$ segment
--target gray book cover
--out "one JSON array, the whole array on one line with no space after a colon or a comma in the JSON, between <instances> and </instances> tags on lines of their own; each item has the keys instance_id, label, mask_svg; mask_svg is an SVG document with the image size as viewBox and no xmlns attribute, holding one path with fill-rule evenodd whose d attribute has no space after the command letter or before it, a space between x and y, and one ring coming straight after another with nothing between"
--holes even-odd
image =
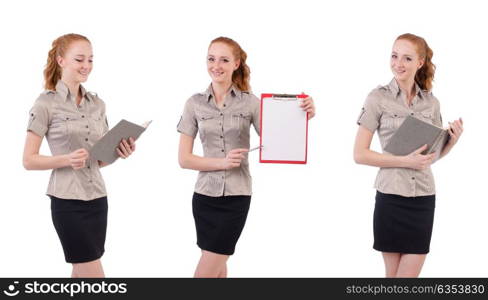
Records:
<instances>
[{"instance_id":1,"label":"gray book cover","mask_svg":"<svg viewBox=\"0 0 488 300\"><path fill-rule=\"evenodd\" d=\"M396 155L407 155L426 144L428 145L427 149L421 154L437 153L437 158L449 139L449 134L446 129L441 128L423 121L409 115L394 134L386 146L384 150L389 153Z\"/></svg>"},{"instance_id":2,"label":"gray book cover","mask_svg":"<svg viewBox=\"0 0 488 300\"><path fill-rule=\"evenodd\" d=\"M113 163L119 156L116 150L122 139L127 139L131 136L135 140L145 131L146 127L141 126L122 119L119 123L104 135L92 148L90 152L91 157L103 162L108 163Z\"/></svg>"}]
</instances>

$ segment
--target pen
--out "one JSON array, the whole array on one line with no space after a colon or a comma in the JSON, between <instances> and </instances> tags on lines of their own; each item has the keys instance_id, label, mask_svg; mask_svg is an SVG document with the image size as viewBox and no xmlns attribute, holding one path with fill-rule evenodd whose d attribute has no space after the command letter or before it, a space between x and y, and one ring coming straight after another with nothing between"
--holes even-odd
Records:
<instances>
[{"instance_id":1,"label":"pen","mask_svg":"<svg viewBox=\"0 0 488 300\"><path fill-rule=\"evenodd\" d=\"M259 146L249 149L248 153L249 152L251 152L258 149L262 148L264 146Z\"/></svg>"}]
</instances>

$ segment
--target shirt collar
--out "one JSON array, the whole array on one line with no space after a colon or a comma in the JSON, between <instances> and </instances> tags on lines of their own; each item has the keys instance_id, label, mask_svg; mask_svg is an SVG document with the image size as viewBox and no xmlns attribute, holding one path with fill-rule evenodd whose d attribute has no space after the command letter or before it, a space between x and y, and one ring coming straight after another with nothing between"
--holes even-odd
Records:
<instances>
[{"instance_id":1,"label":"shirt collar","mask_svg":"<svg viewBox=\"0 0 488 300\"><path fill-rule=\"evenodd\" d=\"M389 84L388 86L395 96L397 96L401 93L401 89L399 87L397 82L395 78L393 78ZM417 82L414 83L415 87L415 94L419 96L420 97L422 97L422 91L419 85L418 85Z\"/></svg>"},{"instance_id":2,"label":"shirt collar","mask_svg":"<svg viewBox=\"0 0 488 300\"><path fill-rule=\"evenodd\" d=\"M214 96L212 86L212 84L210 84L204 94L207 101L208 103ZM236 97L240 98L241 94L240 90L234 85L232 85L230 89L230 94L232 97Z\"/></svg>"},{"instance_id":3,"label":"shirt collar","mask_svg":"<svg viewBox=\"0 0 488 300\"><path fill-rule=\"evenodd\" d=\"M57 93L60 95L63 100L68 101L68 99L71 99L71 94L69 89L65 83L61 80L58 80L58 81L55 88ZM86 98L89 102L90 98L89 97L85 97L87 94L85 89L80 83L80 89L82 98Z\"/></svg>"}]
</instances>

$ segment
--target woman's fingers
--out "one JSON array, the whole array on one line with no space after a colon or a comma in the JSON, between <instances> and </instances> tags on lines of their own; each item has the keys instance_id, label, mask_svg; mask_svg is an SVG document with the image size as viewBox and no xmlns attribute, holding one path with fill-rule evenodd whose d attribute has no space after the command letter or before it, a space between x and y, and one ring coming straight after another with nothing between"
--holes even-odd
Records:
<instances>
[{"instance_id":1,"label":"woman's fingers","mask_svg":"<svg viewBox=\"0 0 488 300\"><path fill-rule=\"evenodd\" d=\"M135 141L131 136L128 140L124 139L122 139L119 145L116 149L117 154L122 158L124 158L124 159L130 156L135 150Z\"/></svg>"},{"instance_id":2,"label":"woman's fingers","mask_svg":"<svg viewBox=\"0 0 488 300\"><path fill-rule=\"evenodd\" d=\"M228 155L228 158L233 159L243 159L245 158L244 155L240 154L232 154Z\"/></svg>"},{"instance_id":3,"label":"woman's fingers","mask_svg":"<svg viewBox=\"0 0 488 300\"><path fill-rule=\"evenodd\" d=\"M69 159L71 167L76 170L85 167L87 161L89 157L89 153L86 149L82 148L81 148L74 151L69 154Z\"/></svg>"},{"instance_id":4,"label":"woman's fingers","mask_svg":"<svg viewBox=\"0 0 488 300\"><path fill-rule=\"evenodd\" d=\"M245 153L249 151L248 149L240 148L236 149L234 149L230 151L229 152L227 155L228 158L236 158L243 159L245 158L243 153Z\"/></svg>"},{"instance_id":5,"label":"woman's fingers","mask_svg":"<svg viewBox=\"0 0 488 300\"><path fill-rule=\"evenodd\" d=\"M229 150L229 154L233 153L232 154L236 153L237 154L244 153L249 151L249 149L243 148L235 148L237 149L232 149L230 152Z\"/></svg>"},{"instance_id":6,"label":"woman's fingers","mask_svg":"<svg viewBox=\"0 0 488 300\"><path fill-rule=\"evenodd\" d=\"M301 106L304 106L308 104L312 104L313 102L313 101L312 97L308 97L304 99L301 102Z\"/></svg>"},{"instance_id":7,"label":"woman's fingers","mask_svg":"<svg viewBox=\"0 0 488 300\"><path fill-rule=\"evenodd\" d=\"M119 148L120 147L116 148L117 153L120 157L125 159L126 157L127 159L127 155L122 152Z\"/></svg>"},{"instance_id":8,"label":"woman's fingers","mask_svg":"<svg viewBox=\"0 0 488 300\"><path fill-rule=\"evenodd\" d=\"M425 150L426 150L428 145L426 144L423 145L423 146L417 149L410 154L412 155L416 155L421 153Z\"/></svg>"},{"instance_id":9,"label":"woman's fingers","mask_svg":"<svg viewBox=\"0 0 488 300\"><path fill-rule=\"evenodd\" d=\"M127 141L126 139L123 139L120 144L121 149L127 156L131 154L132 152L131 147Z\"/></svg>"},{"instance_id":10,"label":"woman's fingers","mask_svg":"<svg viewBox=\"0 0 488 300\"><path fill-rule=\"evenodd\" d=\"M86 160L84 159L71 159L70 162L71 160L71 164L81 164L85 163Z\"/></svg>"},{"instance_id":11,"label":"woman's fingers","mask_svg":"<svg viewBox=\"0 0 488 300\"><path fill-rule=\"evenodd\" d=\"M460 135L463 131L462 123L458 120L456 120L453 124L454 129L457 135Z\"/></svg>"},{"instance_id":12,"label":"woman's fingers","mask_svg":"<svg viewBox=\"0 0 488 300\"><path fill-rule=\"evenodd\" d=\"M301 108L305 111L314 111L314 106L311 104L304 106Z\"/></svg>"},{"instance_id":13,"label":"woman's fingers","mask_svg":"<svg viewBox=\"0 0 488 300\"><path fill-rule=\"evenodd\" d=\"M462 132L462 128L459 122L460 121L455 122L451 123L449 121L449 125L450 127L448 131L452 139L457 140L461 134Z\"/></svg>"},{"instance_id":14,"label":"woman's fingers","mask_svg":"<svg viewBox=\"0 0 488 300\"><path fill-rule=\"evenodd\" d=\"M87 154L89 153L73 153L71 156L71 158L78 159L87 159L89 155Z\"/></svg>"},{"instance_id":15,"label":"woman's fingers","mask_svg":"<svg viewBox=\"0 0 488 300\"><path fill-rule=\"evenodd\" d=\"M300 105L304 111L306 111L308 114L308 119L310 119L314 117L315 115L315 108L313 100L311 97L306 97L308 98L304 99Z\"/></svg>"},{"instance_id":16,"label":"woman's fingers","mask_svg":"<svg viewBox=\"0 0 488 300\"><path fill-rule=\"evenodd\" d=\"M135 140L131 137L130 136L129 141L130 147L132 152L134 152L136 148Z\"/></svg>"},{"instance_id":17,"label":"woman's fingers","mask_svg":"<svg viewBox=\"0 0 488 300\"><path fill-rule=\"evenodd\" d=\"M76 169L80 169L84 167L85 165L85 163L83 162L71 162L71 167L76 170Z\"/></svg>"}]
</instances>

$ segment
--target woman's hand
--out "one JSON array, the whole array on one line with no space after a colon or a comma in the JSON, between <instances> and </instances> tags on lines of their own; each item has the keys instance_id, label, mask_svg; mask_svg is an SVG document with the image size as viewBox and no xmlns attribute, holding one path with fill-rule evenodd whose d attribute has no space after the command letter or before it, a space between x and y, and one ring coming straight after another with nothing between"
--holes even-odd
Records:
<instances>
[{"instance_id":1,"label":"woman's hand","mask_svg":"<svg viewBox=\"0 0 488 300\"><path fill-rule=\"evenodd\" d=\"M431 165L434 160L435 159L436 153L426 154L427 155L420 154L427 149L427 145L424 145L406 156L404 156L404 159L405 167L418 170L422 170L426 169Z\"/></svg>"},{"instance_id":2,"label":"woman's hand","mask_svg":"<svg viewBox=\"0 0 488 300\"><path fill-rule=\"evenodd\" d=\"M249 151L249 149L238 148L230 151L229 152L222 162L222 169L227 170L233 168L240 167L241 161L245 158L243 154Z\"/></svg>"},{"instance_id":3,"label":"woman's hand","mask_svg":"<svg viewBox=\"0 0 488 300\"><path fill-rule=\"evenodd\" d=\"M131 136L128 140L128 142L126 139L122 139L122 140L119 145L116 149L119 156L124 159L128 157L134 152L136 148L135 141Z\"/></svg>"},{"instance_id":4,"label":"woman's hand","mask_svg":"<svg viewBox=\"0 0 488 300\"><path fill-rule=\"evenodd\" d=\"M301 108L308 113L308 118L309 120L315 116L315 108L314 101L312 97L308 97L304 99L300 105Z\"/></svg>"},{"instance_id":5,"label":"woman's hand","mask_svg":"<svg viewBox=\"0 0 488 300\"><path fill-rule=\"evenodd\" d=\"M68 154L68 159L69 163L68 166L70 166L75 170L77 170L85 167L87 161L89 157L89 153L86 149L82 148L80 148Z\"/></svg>"},{"instance_id":6,"label":"woman's hand","mask_svg":"<svg viewBox=\"0 0 488 300\"><path fill-rule=\"evenodd\" d=\"M451 148L452 147L457 143L459 139L463 132L463 122L462 118L459 118L459 119L452 122L449 122L449 127L448 132L450 136L447 146Z\"/></svg>"},{"instance_id":7,"label":"woman's hand","mask_svg":"<svg viewBox=\"0 0 488 300\"><path fill-rule=\"evenodd\" d=\"M448 132L450 137L448 142L446 145L442 150L442 151L440 155L441 158L448 154L450 151L458 141L463 132L463 122L462 118L459 118L459 119L452 122L449 122L449 127Z\"/></svg>"}]
</instances>

